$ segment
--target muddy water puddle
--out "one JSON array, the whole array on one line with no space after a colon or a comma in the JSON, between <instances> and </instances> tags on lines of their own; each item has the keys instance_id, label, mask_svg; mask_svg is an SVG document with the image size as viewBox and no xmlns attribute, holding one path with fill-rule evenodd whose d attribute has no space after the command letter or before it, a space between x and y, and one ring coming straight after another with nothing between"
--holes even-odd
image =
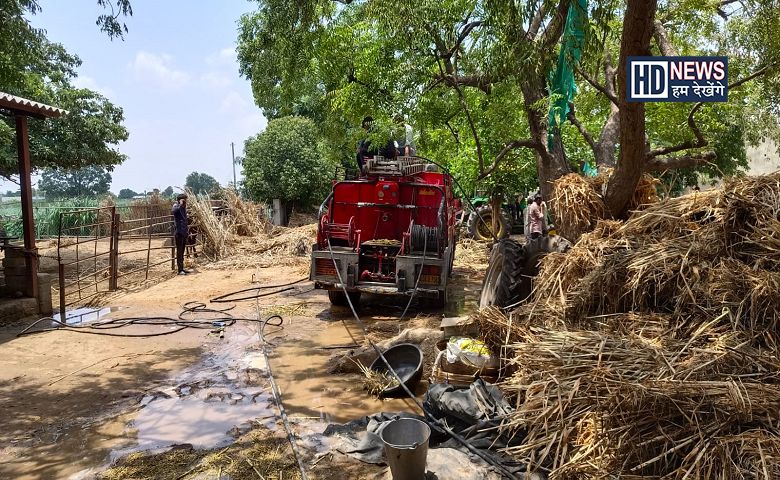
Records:
<instances>
[{"instance_id":1,"label":"muddy water puddle","mask_svg":"<svg viewBox=\"0 0 780 480\"><path fill-rule=\"evenodd\" d=\"M410 399L394 399L378 400L362 389L362 379L359 375L327 374L328 361L334 352L346 352L349 348L330 348L336 346L352 345L354 339L362 343L362 332L357 325L346 322L346 327L341 321L327 322L315 319L309 319L310 324L304 328L297 328L294 335L289 335L274 349L271 360L274 377L281 390L285 408L291 416L300 417L323 422L344 422L373 413L384 411L417 411L416 405Z\"/></svg>"},{"instance_id":2,"label":"muddy water puddle","mask_svg":"<svg viewBox=\"0 0 780 480\"><path fill-rule=\"evenodd\" d=\"M257 332L253 325L239 324L227 329L223 340L212 334L206 341L210 353L196 364L183 370L163 386L148 392L140 400L136 407L86 431L85 438L103 457L93 459L93 465L103 465L78 472L69 478L73 480L93 478L95 474L117 459L137 451L160 452L173 446L190 445L196 449L210 449L225 446L250 429L258 426L270 430L276 429L276 408L268 383L265 358L260 350Z\"/></svg>"},{"instance_id":3,"label":"muddy water puddle","mask_svg":"<svg viewBox=\"0 0 780 480\"><path fill-rule=\"evenodd\" d=\"M274 349L271 358L273 374L280 387L285 407L291 415L326 422L344 422L381 411L417 411L417 405L410 399L376 399L363 390L363 377L358 374L327 374L331 355L350 351L349 345L364 345L363 331L347 308L330 307L325 292L318 290L310 294L307 298L323 308L312 317L295 317L290 325L273 341L278 345ZM477 309L480 280L456 274L450 286L448 305L442 309L425 308L415 299L404 320L398 321L408 302L407 298L366 295L361 298L359 311L361 318L371 330L400 333L410 318L420 314L433 317L465 315ZM426 386L422 381L416 393L423 394Z\"/></svg>"},{"instance_id":4,"label":"muddy water puddle","mask_svg":"<svg viewBox=\"0 0 780 480\"><path fill-rule=\"evenodd\" d=\"M158 450L172 445L189 444L198 449L204 449L224 446L251 427L253 422L258 422L269 428L274 428L275 408L273 398L267 385L264 357L259 349L259 338L254 327L239 324L227 330L224 339L214 344L214 351L199 364L184 371L175 378L174 386L151 393L141 400L141 408L128 426L128 433L135 440L132 446L114 453L114 457L138 450Z\"/></svg>"}]
</instances>

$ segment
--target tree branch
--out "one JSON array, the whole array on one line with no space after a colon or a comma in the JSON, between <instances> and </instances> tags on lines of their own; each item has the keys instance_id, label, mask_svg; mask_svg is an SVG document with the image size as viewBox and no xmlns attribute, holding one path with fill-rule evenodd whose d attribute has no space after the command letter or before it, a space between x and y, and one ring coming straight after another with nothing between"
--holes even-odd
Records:
<instances>
[{"instance_id":1,"label":"tree branch","mask_svg":"<svg viewBox=\"0 0 780 480\"><path fill-rule=\"evenodd\" d=\"M698 102L691 110L687 119L688 126L695 136L695 141L686 141L674 146L658 148L649 152L646 159L649 161L658 156L681 151L693 148L700 148L708 145L708 141L704 137L701 131L695 121L694 115L704 104L704 102ZM749 81L754 79L764 74L771 68L780 64L780 61L775 61L757 70L746 77L728 85L728 89L732 89L737 88Z\"/></svg>"},{"instance_id":2,"label":"tree branch","mask_svg":"<svg viewBox=\"0 0 780 480\"><path fill-rule=\"evenodd\" d=\"M465 114L475 142L477 153L480 173L484 171L484 162L482 152L481 142L479 136L472 118L464 95L459 85L457 74L453 68L453 75L452 75L454 82L453 87L456 91L460 102ZM444 76L443 68L441 64L441 60L437 59L437 65L442 76Z\"/></svg>"},{"instance_id":3,"label":"tree branch","mask_svg":"<svg viewBox=\"0 0 780 480\"><path fill-rule=\"evenodd\" d=\"M526 38L531 41L536 37L541 26L545 11L543 3L536 12L533 17L529 25L529 28L526 34Z\"/></svg>"},{"instance_id":4,"label":"tree branch","mask_svg":"<svg viewBox=\"0 0 780 480\"><path fill-rule=\"evenodd\" d=\"M523 140L515 140L506 144L498 154L490 166L487 170L482 170L477 180L481 180L489 175L498 167L500 163L506 156L510 152L515 149L523 147L530 148L538 152L544 147L532 139L527 139Z\"/></svg>"},{"instance_id":5,"label":"tree branch","mask_svg":"<svg viewBox=\"0 0 780 480\"><path fill-rule=\"evenodd\" d=\"M597 147L595 142L593 138L587 130L576 117L574 109L574 104L571 102L569 102L569 111L567 117L572 124L579 130L585 140L594 152L595 153Z\"/></svg>"},{"instance_id":6,"label":"tree branch","mask_svg":"<svg viewBox=\"0 0 780 480\"><path fill-rule=\"evenodd\" d=\"M702 153L660 158L654 158L646 162L644 166L644 172L654 172L684 168L690 168L699 166L703 164L709 163L717 157L716 152L710 151Z\"/></svg>"},{"instance_id":7,"label":"tree branch","mask_svg":"<svg viewBox=\"0 0 780 480\"><path fill-rule=\"evenodd\" d=\"M543 33L540 40L543 47L550 48L557 42L563 32L563 30L571 3L569 0L561 0L556 11L547 27Z\"/></svg>"},{"instance_id":8,"label":"tree branch","mask_svg":"<svg viewBox=\"0 0 780 480\"><path fill-rule=\"evenodd\" d=\"M653 36L663 56L676 56L677 53L674 47L671 43L668 37L668 33L660 20L656 19L654 23L654 31Z\"/></svg>"},{"instance_id":9,"label":"tree branch","mask_svg":"<svg viewBox=\"0 0 780 480\"><path fill-rule=\"evenodd\" d=\"M478 74L456 77L455 75L447 74L446 73L436 79L443 82L450 87L463 86L476 88L487 94L491 92L493 80L489 75Z\"/></svg>"},{"instance_id":10,"label":"tree branch","mask_svg":"<svg viewBox=\"0 0 780 480\"><path fill-rule=\"evenodd\" d=\"M450 57L456 53L460 47L461 43L466 39L473 29L482 25L484 23L481 21L473 21L464 25L456 41L454 46L448 51L448 56Z\"/></svg>"},{"instance_id":11,"label":"tree branch","mask_svg":"<svg viewBox=\"0 0 780 480\"><path fill-rule=\"evenodd\" d=\"M604 95L614 104L617 105L619 104L617 96L612 92L605 87L601 85L594 79L583 70L576 68L576 72L586 80L591 86Z\"/></svg>"}]
</instances>

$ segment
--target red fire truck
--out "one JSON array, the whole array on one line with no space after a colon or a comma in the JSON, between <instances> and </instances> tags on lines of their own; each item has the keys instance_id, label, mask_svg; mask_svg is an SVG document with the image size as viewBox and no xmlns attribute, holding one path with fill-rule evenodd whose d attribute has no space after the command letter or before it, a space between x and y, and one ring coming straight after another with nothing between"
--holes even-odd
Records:
<instances>
[{"instance_id":1,"label":"red fire truck","mask_svg":"<svg viewBox=\"0 0 780 480\"><path fill-rule=\"evenodd\" d=\"M359 179L333 181L332 190L320 207L317 241L313 247L310 274L316 288L326 289L333 305L347 305L346 291L353 303L358 301L362 292L430 299L437 305L446 305L448 279L450 275L456 242L456 212L458 201L454 199L451 176L438 170L436 166L416 157L384 158L378 156L367 160Z\"/></svg>"}]
</instances>

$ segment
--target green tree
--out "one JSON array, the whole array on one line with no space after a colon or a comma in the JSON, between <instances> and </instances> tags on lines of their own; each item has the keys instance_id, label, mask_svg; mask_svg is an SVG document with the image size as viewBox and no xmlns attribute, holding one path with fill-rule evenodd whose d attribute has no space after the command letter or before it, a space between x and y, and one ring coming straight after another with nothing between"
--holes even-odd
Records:
<instances>
[{"instance_id":1,"label":"green tree","mask_svg":"<svg viewBox=\"0 0 780 480\"><path fill-rule=\"evenodd\" d=\"M575 110L550 126L548 113L559 97L549 94L549 76L557 62L565 18L580 3L567 0L524 2L483 2L476 0L381 0L342 2L335 0L263 0L256 11L243 16L239 23L238 53L241 73L251 80L256 102L269 118L298 112L316 119L331 156L348 159L353 154L361 118L368 113L388 126L395 112L405 112L419 133L419 152L449 166L466 184L520 185L537 182L547 194L551 181L589 161L603 165L615 165L620 152L621 108L625 108L618 99L621 43L633 43L649 29L621 29L626 6L613 0L592 0L589 4L580 65L575 69L579 92L574 99ZM744 168L744 144L766 136L778 139L778 68L780 12L774 0L707 2L687 0L659 5L656 17L654 4L640 6L651 25L652 41L642 48L659 55L668 44L684 55L729 55L731 79L741 79L765 67L764 75L733 90L736 95L728 104L700 106L693 114L698 130L688 128L691 104L648 104L642 114L651 150L628 167L615 169L614 185L627 192L639 172L686 168L718 175ZM730 149L712 142L727 136L739 146ZM614 215L622 214L622 200L616 203ZM636 143L643 138L639 128L632 137ZM622 141L636 156L639 149Z\"/></svg>"},{"instance_id":2,"label":"green tree","mask_svg":"<svg viewBox=\"0 0 780 480\"><path fill-rule=\"evenodd\" d=\"M245 190L250 198L268 203L277 198L293 206L306 208L322 201L329 191L329 180L334 175L335 163L324 158L319 152L317 145L318 132L315 124L311 119L297 116L289 116L272 120L268 123L266 130L246 141L243 168Z\"/></svg>"},{"instance_id":3,"label":"green tree","mask_svg":"<svg viewBox=\"0 0 780 480\"><path fill-rule=\"evenodd\" d=\"M66 109L70 113L62 118L50 120L31 120L30 125L30 148L34 169L53 168L77 169L90 165L110 167L120 163L126 158L117 149L118 143L127 139L128 133L122 123L124 119L122 109L114 105L103 96L91 90L75 88L71 83L81 62L78 57L67 52L63 46L49 41L43 31L31 27L26 16L37 13L41 8L35 0L0 0L0 87L6 92ZM0 176L7 178L17 174L15 137L13 119L5 116L0 121ZM114 1L98 0L99 5L112 11L111 15L100 15L98 25L112 37L120 36L125 28L119 21L120 16L131 14L130 4L125 0Z\"/></svg>"},{"instance_id":4,"label":"green tree","mask_svg":"<svg viewBox=\"0 0 780 480\"><path fill-rule=\"evenodd\" d=\"M127 188L126 188L119 190L118 198L121 199L131 199L137 195L137 192Z\"/></svg>"},{"instance_id":5,"label":"green tree","mask_svg":"<svg viewBox=\"0 0 780 480\"><path fill-rule=\"evenodd\" d=\"M185 186L187 188L197 195L210 193L219 187L218 181L213 177L204 173L192 172L186 177Z\"/></svg>"},{"instance_id":6,"label":"green tree","mask_svg":"<svg viewBox=\"0 0 780 480\"><path fill-rule=\"evenodd\" d=\"M163 190L162 195L166 198L171 198L173 195L174 191L172 186L168 186L167 188Z\"/></svg>"},{"instance_id":7,"label":"green tree","mask_svg":"<svg viewBox=\"0 0 780 480\"><path fill-rule=\"evenodd\" d=\"M99 166L90 166L77 170L65 170L45 169L38 184L38 188L44 195L48 199L83 197L94 197L108 193L111 181L111 175L106 168Z\"/></svg>"}]
</instances>

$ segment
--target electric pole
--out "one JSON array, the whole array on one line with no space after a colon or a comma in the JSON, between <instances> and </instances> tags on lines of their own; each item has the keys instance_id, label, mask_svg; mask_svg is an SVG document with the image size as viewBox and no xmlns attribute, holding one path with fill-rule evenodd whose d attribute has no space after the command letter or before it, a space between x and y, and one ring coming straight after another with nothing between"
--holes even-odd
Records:
<instances>
[{"instance_id":1,"label":"electric pole","mask_svg":"<svg viewBox=\"0 0 780 480\"><path fill-rule=\"evenodd\" d=\"M235 166L236 162L235 159L234 144L235 143L231 142L232 162L233 167L234 187L235 190L238 191L236 175Z\"/></svg>"}]
</instances>

